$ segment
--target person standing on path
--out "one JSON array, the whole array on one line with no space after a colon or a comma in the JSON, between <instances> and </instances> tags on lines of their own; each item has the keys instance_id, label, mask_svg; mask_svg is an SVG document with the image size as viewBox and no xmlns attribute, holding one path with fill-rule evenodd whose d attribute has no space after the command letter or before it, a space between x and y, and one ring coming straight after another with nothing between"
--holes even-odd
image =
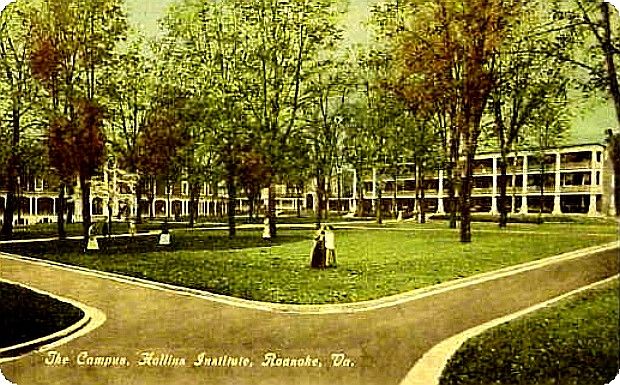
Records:
<instances>
[{"instance_id":1,"label":"person standing on path","mask_svg":"<svg viewBox=\"0 0 620 385\"><path fill-rule=\"evenodd\" d=\"M325 244L326 258L325 267L336 267L336 257L335 242L335 238L334 227L331 225L327 225L325 232Z\"/></svg>"},{"instance_id":2,"label":"person standing on path","mask_svg":"<svg viewBox=\"0 0 620 385\"><path fill-rule=\"evenodd\" d=\"M326 263L325 240L325 231L322 225L317 231L314 238L313 246L311 252L311 268L321 268L325 267Z\"/></svg>"},{"instance_id":3,"label":"person standing on path","mask_svg":"<svg viewBox=\"0 0 620 385\"><path fill-rule=\"evenodd\" d=\"M269 218L265 218L263 224L263 228L262 239L266 242L267 242L271 243L271 239L270 222Z\"/></svg>"}]
</instances>

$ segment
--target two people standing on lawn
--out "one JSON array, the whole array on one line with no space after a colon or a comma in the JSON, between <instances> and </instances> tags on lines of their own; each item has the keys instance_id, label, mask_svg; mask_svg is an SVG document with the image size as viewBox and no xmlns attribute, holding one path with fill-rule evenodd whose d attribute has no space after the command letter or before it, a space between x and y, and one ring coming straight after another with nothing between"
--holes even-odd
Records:
<instances>
[{"instance_id":1,"label":"two people standing on lawn","mask_svg":"<svg viewBox=\"0 0 620 385\"><path fill-rule=\"evenodd\" d=\"M333 225L322 225L316 232L311 253L311 267L315 268L336 267L335 241L335 235Z\"/></svg>"}]
</instances>

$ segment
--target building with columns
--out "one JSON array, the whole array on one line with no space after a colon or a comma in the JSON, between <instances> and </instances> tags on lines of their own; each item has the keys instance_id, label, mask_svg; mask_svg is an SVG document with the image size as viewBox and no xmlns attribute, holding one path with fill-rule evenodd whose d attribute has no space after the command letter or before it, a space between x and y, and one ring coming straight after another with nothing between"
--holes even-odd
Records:
<instances>
[{"instance_id":1,"label":"building with columns","mask_svg":"<svg viewBox=\"0 0 620 385\"><path fill-rule=\"evenodd\" d=\"M555 215L578 214L593 216L605 216L614 214L614 179L612 167L604 144L593 143L555 148L543 152L524 151L508 154L507 185L507 207L510 212L524 214L542 212ZM329 210L343 212L355 212L358 193L366 213L370 214L377 203L379 182L382 188L381 204L386 213L395 209L410 212L416 212L415 164L404 163L399 168L398 176L382 175L375 169L361 176L363 188L359 191L357 181L359 177L352 169L338 169L331 183ZM135 194L135 178L119 170L106 170L102 177L93 180L90 208L94 220L103 220L111 209L114 220L123 221L136 215L138 203ZM44 178L30 177L20 181L19 208L14 217L15 224L49 223L57 221L58 193L53 183ZM141 201L143 217L180 219L189 215L190 207L189 184L185 181L177 182L168 189L164 181L156 181L151 186L152 191L145 192ZM498 214L500 170L498 164L500 153L478 153L474 163L472 201L472 212ZM447 181L443 170L436 170L425 175L424 185L426 212L442 214L448 211L450 206ZM316 210L317 203L313 183L308 183L308 191L301 192L284 185L276 187L277 211ZM204 183L198 196L198 216L224 216L227 211L227 197L224 183L213 186ZM81 208L79 184L67 191L67 215L70 221L81 221ZM238 215L248 211L248 200L241 195L237 202ZM0 185L0 222L6 199L6 193ZM261 200L266 208L267 194L264 190Z\"/></svg>"},{"instance_id":2,"label":"building with columns","mask_svg":"<svg viewBox=\"0 0 620 385\"><path fill-rule=\"evenodd\" d=\"M613 171L604 144L589 144L566 146L550 149L544 152L524 151L508 154L507 161L507 207L509 212L525 214L542 212L555 215L570 214L583 214L591 216L610 215L615 211L613 195L614 191ZM364 179L364 190L363 201L376 203L378 183L382 182L382 205L387 211L391 211L395 201L398 210L415 211L415 165L405 163L401 165L401 170L397 178L387 175L378 175L376 170ZM500 153L489 152L478 154L475 158L473 174L472 203L472 211L493 214L498 214L500 168L498 164ZM449 202L447 185L444 170L438 170L425 175L424 186L427 212L441 214L448 211Z\"/></svg>"}]
</instances>

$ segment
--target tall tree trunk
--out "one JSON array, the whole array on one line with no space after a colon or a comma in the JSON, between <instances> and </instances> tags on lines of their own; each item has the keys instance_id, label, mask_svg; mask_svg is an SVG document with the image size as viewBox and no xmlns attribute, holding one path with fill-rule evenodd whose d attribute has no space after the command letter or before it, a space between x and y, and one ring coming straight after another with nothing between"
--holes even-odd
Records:
<instances>
[{"instance_id":1,"label":"tall tree trunk","mask_svg":"<svg viewBox=\"0 0 620 385\"><path fill-rule=\"evenodd\" d=\"M3 223L2 228L0 232L1 238L6 239L12 238L13 232L13 223L14 213L18 204L17 199L16 192L17 188L16 184L16 176L12 175L13 171L14 170L10 170L9 173L7 199L6 197L5 208L3 215Z\"/></svg>"},{"instance_id":2,"label":"tall tree trunk","mask_svg":"<svg viewBox=\"0 0 620 385\"><path fill-rule=\"evenodd\" d=\"M342 204L341 200L342 194L341 187L342 179L341 181L342 176L342 172L338 174L337 175L337 203L338 207L337 208L338 216L342 210Z\"/></svg>"},{"instance_id":3,"label":"tall tree trunk","mask_svg":"<svg viewBox=\"0 0 620 385\"><path fill-rule=\"evenodd\" d=\"M59 188L58 203L57 212L58 210L57 217L57 223L58 235L59 239L66 239L65 220L65 216L64 218L66 206L65 195L66 184L63 182L61 182Z\"/></svg>"},{"instance_id":4,"label":"tall tree trunk","mask_svg":"<svg viewBox=\"0 0 620 385\"><path fill-rule=\"evenodd\" d=\"M450 184L450 188L448 189L448 193L450 204L450 211L449 228L453 229L457 229L457 201L456 197L457 175L457 169L455 166L458 160L458 146L459 148L458 135L455 133L452 134L453 138L450 141L450 159L447 172L448 180Z\"/></svg>"},{"instance_id":5,"label":"tall tree trunk","mask_svg":"<svg viewBox=\"0 0 620 385\"><path fill-rule=\"evenodd\" d=\"M199 191L200 187L198 183L195 182L190 184L190 188L189 217L189 228L193 228L198 218L198 211L199 197L200 193Z\"/></svg>"},{"instance_id":6,"label":"tall tree trunk","mask_svg":"<svg viewBox=\"0 0 620 385\"><path fill-rule=\"evenodd\" d=\"M397 181L398 173L394 173L394 189L392 199L392 214L394 218L398 218L398 213L397 194Z\"/></svg>"},{"instance_id":7,"label":"tall tree trunk","mask_svg":"<svg viewBox=\"0 0 620 385\"><path fill-rule=\"evenodd\" d=\"M326 188L325 183L326 185L325 177L319 169L316 177L317 183L317 203L316 224L318 228L320 226L323 218L323 214L325 213L325 203L326 199L325 198L326 194L325 190Z\"/></svg>"},{"instance_id":8,"label":"tall tree trunk","mask_svg":"<svg viewBox=\"0 0 620 385\"><path fill-rule=\"evenodd\" d=\"M297 192L297 203L296 208L297 214L297 218L301 218L301 207L303 203L302 197L303 187L302 185L298 185L296 186Z\"/></svg>"},{"instance_id":9,"label":"tall tree trunk","mask_svg":"<svg viewBox=\"0 0 620 385\"><path fill-rule=\"evenodd\" d=\"M609 84L609 90L613 100L615 108L617 121L620 125L620 87L618 81L614 59L615 52L612 41L611 32L610 18L609 3L606 1L601 1L600 4L603 26L603 37L602 46L605 57L607 73Z\"/></svg>"},{"instance_id":10,"label":"tall tree trunk","mask_svg":"<svg viewBox=\"0 0 620 385\"><path fill-rule=\"evenodd\" d=\"M170 211L172 211L172 208L170 203L171 199L171 191L173 186L171 186L170 181L167 177L166 182L166 195L167 199L166 204L166 222L169 222L171 217L170 216Z\"/></svg>"},{"instance_id":11,"label":"tall tree trunk","mask_svg":"<svg viewBox=\"0 0 620 385\"><path fill-rule=\"evenodd\" d=\"M235 224L236 203L237 193L236 188L235 177L234 173L229 164L226 180L228 195L227 215L228 219L228 229L229 237L233 238L236 234L236 222Z\"/></svg>"},{"instance_id":12,"label":"tall tree trunk","mask_svg":"<svg viewBox=\"0 0 620 385\"><path fill-rule=\"evenodd\" d=\"M382 203L381 205L382 197L382 189L381 182L377 182L377 201L375 209L376 209L376 220L378 224L382 224L383 219L382 216Z\"/></svg>"},{"instance_id":13,"label":"tall tree trunk","mask_svg":"<svg viewBox=\"0 0 620 385\"><path fill-rule=\"evenodd\" d=\"M500 176L498 181L499 187L499 199L498 201L500 218L499 219L499 228L506 228L508 219L508 211L506 210L507 190L507 162L505 153L503 153L499 159Z\"/></svg>"},{"instance_id":14,"label":"tall tree trunk","mask_svg":"<svg viewBox=\"0 0 620 385\"><path fill-rule=\"evenodd\" d=\"M13 232L13 221L14 213L18 206L17 197L18 174L19 174L18 166L20 162L18 150L20 139L20 117L21 113L18 106L19 100L17 96L14 96L12 101L13 105L12 110L12 121L11 119L12 131L10 153L10 157L8 167L8 175L7 196L5 204L5 209L3 215L3 223L0 235L3 238L8 239L12 238Z\"/></svg>"},{"instance_id":15,"label":"tall tree trunk","mask_svg":"<svg viewBox=\"0 0 620 385\"><path fill-rule=\"evenodd\" d=\"M419 223L426 223L426 209L425 204L426 206L425 195L425 190L424 181L425 183L424 174L424 169L420 167L419 172L419 181L420 179L419 187L420 191L419 200L419 205L418 203L419 209Z\"/></svg>"},{"instance_id":16,"label":"tall tree trunk","mask_svg":"<svg viewBox=\"0 0 620 385\"><path fill-rule=\"evenodd\" d=\"M89 229L91 224L90 203L90 183L89 179L85 177L84 173L80 173L79 177L80 181L81 196L82 204L82 223L84 242L88 241Z\"/></svg>"},{"instance_id":17,"label":"tall tree trunk","mask_svg":"<svg viewBox=\"0 0 620 385\"><path fill-rule=\"evenodd\" d=\"M614 188L613 195L614 193L615 216L620 216L620 169L614 169L614 184L615 182Z\"/></svg>"},{"instance_id":18,"label":"tall tree trunk","mask_svg":"<svg viewBox=\"0 0 620 385\"><path fill-rule=\"evenodd\" d=\"M143 194L144 182L143 178L139 175L136 185L136 198L137 202L136 213L136 220L135 218L136 223L141 224L142 222L142 205L141 203Z\"/></svg>"},{"instance_id":19,"label":"tall tree trunk","mask_svg":"<svg viewBox=\"0 0 620 385\"><path fill-rule=\"evenodd\" d=\"M364 191L363 192L364 185L362 179L361 168L359 164L355 171L356 175L357 191L357 196L355 197L356 201L356 206L357 210L356 214L358 217L362 217L364 213L364 205L363 201Z\"/></svg>"},{"instance_id":20,"label":"tall tree trunk","mask_svg":"<svg viewBox=\"0 0 620 385\"><path fill-rule=\"evenodd\" d=\"M420 209L421 205L420 200L420 194L421 184L419 172L420 169L418 165L418 161L414 160L415 167L414 171L415 183L415 198L414 211L417 216L417 220L419 221L420 217Z\"/></svg>"},{"instance_id":21,"label":"tall tree trunk","mask_svg":"<svg viewBox=\"0 0 620 385\"><path fill-rule=\"evenodd\" d=\"M268 219L271 238L272 240L276 237L277 233L276 210L276 203L275 188L273 182L269 184L268 191L268 204L267 217Z\"/></svg>"},{"instance_id":22,"label":"tall tree trunk","mask_svg":"<svg viewBox=\"0 0 620 385\"><path fill-rule=\"evenodd\" d=\"M545 173L545 155L543 154L540 161L541 162L540 167L540 184L539 188L540 194L539 211L538 220L538 224L542 224L543 220L542 221L542 217L544 206L544 195Z\"/></svg>"},{"instance_id":23,"label":"tall tree trunk","mask_svg":"<svg viewBox=\"0 0 620 385\"><path fill-rule=\"evenodd\" d=\"M471 242L471 193L473 169L474 153L473 146L470 142L470 133L466 133L464 140L465 145L463 149L463 162L461 170L460 192L459 197L461 218L460 237L460 241L466 243Z\"/></svg>"}]
</instances>

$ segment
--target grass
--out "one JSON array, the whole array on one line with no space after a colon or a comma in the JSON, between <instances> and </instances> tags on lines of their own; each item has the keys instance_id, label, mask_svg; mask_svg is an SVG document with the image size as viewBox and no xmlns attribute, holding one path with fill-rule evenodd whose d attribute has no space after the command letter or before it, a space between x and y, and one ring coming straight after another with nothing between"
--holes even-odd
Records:
<instances>
[{"instance_id":1,"label":"grass","mask_svg":"<svg viewBox=\"0 0 620 385\"><path fill-rule=\"evenodd\" d=\"M620 357L619 322L619 285L616 279L612 284L597 288L563 301L552 307L499 326L465 343L448 363L441 380L441 385L493 384L562 385L585 384L591 385L608 383L618 374Z\"/></svg>"},{"instance_id":2,"label":"grass","mask_svg":"<svg viewBox=\"0 0 620 385\"><path fill-rule=\"evenodd\" d=\"M142 236L130 241L123 239L101 240L102 251L85 254L79 241L58 241L38 243L1 245L2 250L84 267L200 289L231 296L270 302L308 304L350 302L373 299L492 270L614 240L617 236L613 226L579 226L579 237L575 237L575 225L523 225L516 231L499 231L491 224L475 224L472 244L461 244L458 240L458 231L446 229L444 223L432 223L425 225L410 224L396 225L379 230L366 228L346 230L336 230L338 267L334 269L316 270L309 267L313 231L307 230L280 230L277 241L270 247L260 239L261 230L240 230L236 239L230 240L224 230L206 231L188 231L178 230L173 233L173 245L167 249L156 246L156 236Z\"/></svg>"},{"instance_id":3,"label":"grass","mask_svg":"<svg viewBox=\"0 0 620 385\"><path fill-rule=\"evenodd\" d=\"M0 348L14 345L49 335L66 328L80 320L84 315L81 310L69 304L35 292L19 286L9 284L4 282L0 282L0 331Z\"/></svg>"}]
</instances>

